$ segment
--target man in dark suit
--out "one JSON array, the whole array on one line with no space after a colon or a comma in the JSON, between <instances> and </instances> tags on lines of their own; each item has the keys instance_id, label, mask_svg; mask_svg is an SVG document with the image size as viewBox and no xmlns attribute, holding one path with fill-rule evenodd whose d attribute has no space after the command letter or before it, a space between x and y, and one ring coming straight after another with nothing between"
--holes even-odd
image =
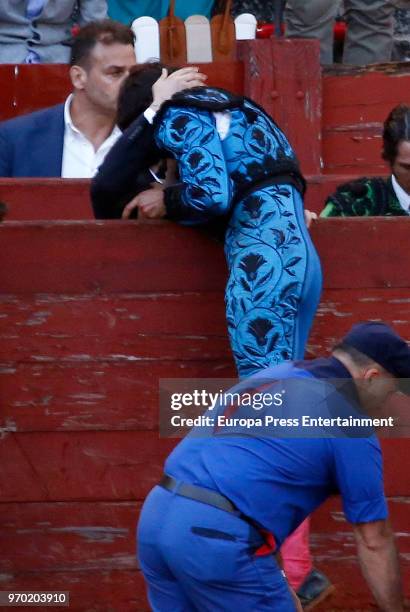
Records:
<instances>
[{"instance_id":1,"label":"man in dark suit","mask_svg":"<svg viewBox=\"0 0 410 612\"><path fill-rule=\"evenodd\" d=\"M115 122L119 89L131 66L135 64L134 39L132 31L124 25L108 20L87 24L79 32L72 46L70 76L73 86L73 92L65 103L0 123L0 177L43 177L88 178L93 176L109 150L121 133Z\"/></svg>"}]
</instances>

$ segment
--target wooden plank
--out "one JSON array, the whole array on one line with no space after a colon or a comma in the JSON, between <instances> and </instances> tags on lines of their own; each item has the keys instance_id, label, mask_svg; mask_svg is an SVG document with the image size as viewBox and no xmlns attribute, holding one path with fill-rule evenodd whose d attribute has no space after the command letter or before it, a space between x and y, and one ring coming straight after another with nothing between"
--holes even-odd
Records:
<instances>
[{"instance_id":1,"label":"wooden plank","mask_svg":"<svg viewBox=\"0 0 410 612\"><path fill-rule=\"evenodd\" d=\"M70 572L37 572L17 573L13 575L6 575L2 582L3 590L41 590L70 591L70 610L81 612L85 610L95 612L149 612L150 609L145 599L145 586L141 572L115 570L104 572L90 571ZM337 589L334 595L316 608L320 612L374 612L376 608L373 599L366 586L359 569L357 563L336 563L322 562L318 565L332 580ZM405 567L403 577L407 590L410 583L410 571Z\"/></svg>"},{"instance_id":2,"label":"wooden plank","mask_svg":"<svg viewBox=\"0 0 410 612\"><path fill-rule=\"evenodd\" d=\"M0 121L19 115L24 114L63 102L71 90L71 84L68 73L69 67L65 64L33 64L27 65L20 64L16 65L0 65L0 79L3 93L3 84L9 82L6 91L12 91L12 100L10 100L10 94L4 98L2 92L2 101L0 107ZM10 72L13 77L10 82Z\"/></svg>"},{"instance_id":3,"label":"wooden plank","mask_svg":"<svg viewBox=\"0 0 410 612\"><path fill-rule=\"evenodd\" d=\"M114 362L123 359L202 360L206 361L226 357L227 352L225 311L222 293L200 293L136 295L132 294L114 295L73 295L45 294L37 296L0 296L0 361L25 361L54 363L57 359L87 362L96 359ZM348 331L352 324L360 320L381 319L395 326L404 337L410 338L410 301L404 297L401 289L386 289L324 290L314 324L308 348L312 356L326 353ZM182 311L186 313L182 320L179 315Z\"/></svg>"},{"instance_id":4,"label":"wooden plank","mask_svg":"<svg viewBox=\"0 0 410 612\"><path fill-rule=\"evenodd\" d=\"M371 218L360 217L348 219L337 218L331 219L322 219L313 225L311 232L312 237L321 258L326 289L388 288L409 287L409 281L406 269L407 250L399 254L399 259L391 257L393 243L395 247L395 256L401 250L399 245L406 245L410 234L410 219L405 218L400 222L401 218L385 217ZM352 244L355 248L345 248ZM400 258L401 266L396 264Z\"/></svg>"},{"instance_id":5,"label":"wooden plank","mask_svg":"<svg viewBox=\"0 0 410 612\"><path fill-rule=\"evenodd\" d=\"M78 295L49 294L21 296L5 296L0 294L0 307L1 311L0 326L0 354L3 359L10 353L1 346L2 342L12 342L13 338L7 330L20 330L25 339L33 338L33 342L41 343L41 339L51 338L57 334L66 334L68 338L83 337L87 335L91 338L98 334L101 338L120 338L124 336L131 337L136 334L185 336L210 335L217 336L226 334L225 310L223 296L220 292L194 293L179 293L171 293L96 295L92 294ZM207 315L212 310L213 320ZM179 316L184 311L184 317Z\"/></svg>"},{"instance_id":6,"label":"wooden plank","mask_svg":"<svg viewBox=\"0 0 410 612\"><path fill-rule=\"evenodd\" d=\"M78 571L54 571L44 572L40 571L11 573L1 575L1 585L3 590L20 591L24 590L39 591L70 591L70 612L146 612L150 611L145 595L145 585L141 572L134 570L124 570L120 568L106 571L87 571L82 569ZM47 607L49 611L61 611L62 607Z\"/></svg>"},{"instance_id":7,"label":"wooden plank","mask_svg":"<svg viewBox=\"0 0 410 612\"><path fill-rule=\"evenodd\" d=\"M8 209L7 221L22 220L35 220L39 219L54 220L63 220L68 219L77 220L94 219L89 194L89 180L77 179L19 179L13 179L1 178L0 183L0 201L7 203Z\"/></svg>"},{"instance_id":8,"label":"wooden plank","mask_svg":"<svg viewBox=\"0 0 410 612\"><path fill-rule=\"evenodd\" d=\"M405 338L410 341L410 299L402 289L387 288L381 289L346 289L327 289L323 292L322 297L314 322L309 341L310 354L314 356L326 354L348 331L354 323L367 320L382 320L391 325Z\"/></svg>"},{"instance_id":9,"label":"wooden plank","mask_svg":"<svg viewBox=\"0 0 410 612\"><path fill-rule=\"evenodd\" d=\"M1 94L0 99L0 121L7 119L14 116L15 82L15 71L17 67L7 64L0 64L0 71Z\"/></svg>"},{"instance_id":10,"label":"wooden plank","mask_svg":"<svg viewBox=\"0 0 410 612\"><path fill-rule=\"evenodd\" d=\"M99 431L156 429L158 425L159 383L160 378L172 378L197 380L197 388L204 388L203 379L219 379L224 389L234 385L235 369L230 358L196 362L180 359L174 362L153 360L137 361L118 356L116 360L108 361L98 360L82 361L78 360L43 363L13 363L0 365L0 390L3 397L0 420L0 432L7 432ZM407 396L397 395L384 407L382 417L393 416L396 420L394 427L383 430L379 435L395 438L410 436L410 406Z\"/></svg>"},{"instance_id":11,"label":"wooden plank","mask_svg":"<svg viewBox=\"0 0 410 612\"><path fill-rule=\"evenodd\" d=\"M328 131L323 133L323 151L325 162L325 167L324 171L334 174L340 173L347 174L354 174L358 177L363 176L385 176L388 172L388 165L381 159L382 140L380 130L368 129L359 130L354 127L352 129Z\"/></svg>"},{"instance_id":12,"label":"wooden plank","mask_svg":"<svg viewBox=\"0 0 410 612\"><path fill-rule=\"evenodd\" d=\"M407 100L406 91L410 85L410 71L408 66L403 66L403 71L391 64L388 71L373 71L368 69L357 74L341 74L333 75L325 71L323 78L323 116L324 126L339 125L344 122L352 123L357 120L382 121L394 105Z\"/></svg>"},{"instance_id":13,"label":"wooden plank","mask_svg":"<svg viewBox=\"0 0 410 612\"><path fill-rule=\"evenodd\" d=\"M0 560L0 572L4 574L21 572L74 571L84 571L137 570L135 554L135 528L141 504L133 502L114 502L34 503L0 504L0 546L2 553Z\"/></svg>"},{"instance_id":14,"label":"wooden plank","mask_svg":"<svg viewBox=\"0 0 410 612\"><path fill-rule=\"evenodd\" d=\"M200 65L201 72L205 73L208 77L207 84L213 87L218 87L226 89L240 95L242 95L244 91L244 67L242 61L221 61L223 62L204 63Z\"/></svg>"},{"instance_id":15,"label":"wooden plank","mask_svg":"<svg viewBox=\"0 0 410 612\"><path fill-rule=\"evenodd\" d=\"M68 66L64 64L41 64L23 65L0 65L0 83L2 83L2 94L0 106L0 121L37 110L63 102L72 89L68 71ZM201 65L201 69L208 75L208 83L212 86L226 88L240 95L243 91L243 67L241 62L221 62Z\"/></svg>"},{"instance_id":16,"label":"wooden plank","mask_svg":"<svg viewBox=\"0 0 410 612\"><path fill-rule=\"evenodd\" d=\"M2 271L0 284L4 293L38 293L45 292L72 293L93 292L100 293L178 291L196 290L198 283L205 292L223 289L225 262L222 248L199 230L188 229L165 222L150 222L142 224L134 222L101 221L97 222L12 222L0 225L0 242L3 253L7 253ZM209 265L209 256L212 252L213 266ZM172 270L170 274L170 253L172 253Z\"/></svg>"},{"instance_id":17,"label":"wooden plank","mask_svg":"<svg viewBox=\"0 0 410 612\"><path fill-rule=\"evenodd\" d=\"M136 519L136 506L134 502L110 504L105 502L90 504L85 502L72 504L0 504L0 511L0 538L3 555L0 561L2 572L2 588L9 590L70 590L71 606L74 610L92 609L106 611L111 603L113 609L145 611L143 594L145 590L141 574L135 571L134 544L133 532ZM370 606L372 601L358 567L350 529L339 517L337 502L333 501L322 508L313 519L312 548L315 555L315 563L330 576L337 586L337 592L322 610L358 610L357 605ZM408 500L390 500L393 524L397 530L408 528L408 522L401 522L399 509L408 506ZM410 584L410 568L406 552L408 544L403 534L397 540L402 552L402 568L408 596ZM323 528L322 522L330 511L338 518L333 526Z\"/></svg>"},{"instance_id":18,"label":"wooden plank","mask_svg":"<svg viewBox=\"0 0 410 612\"><path fill-rule=\"evenodd\" d=\"M118 502L0 503L0 546L2 553L0 560L0 572L4 574L31 571L106 571L116 569L133 570L137 568L135 556L135 529L141 506L140 501ZM343 560L347 549L351 557L356 555L352 527L344 518L339 497L335 497L324 504L312 517L312 552L320 559L334 559L338 553ZM410 540L408 516L410 504L410 497L389 499L390 519L395 532L400 553L410 569ZM329 544L332 537L335 544Z\"/></svg>"},{"instance_id":19,"label":"wooden plank","mask_svg":"<svg viewBox=\"0 0 410 612\"><path fill-rule=\"evenodd\" d=\"M231 359L211 361L188 361L181 359L177 361L140 361L118 356L117 360L107 361L74 360L45 363L18 363L0 364L0 392L2 399L0 422L0 432L41 432L95 430L103 431L124 430L151 430L158 427L158 400L159 379L164 378L195 379L212 378L235 378L235 371Z\"/></svg>"},{"instance_id":20,"label":"wooden plank","mask_svg":"<svg viewBox=\"0 0 410 612\"><path fill-rule=\"evenodd\" d=\"M273 38L269 40L260 40L242 41L239 46L239 57L244 62L245 72L244 93L258 103L271 115L286 134L295 150L304 173L319 173L321 169L321 115L322 99L319 54L319 45L316 40L278 39Z\"/></svg>"},{"instance_id":21,"label":"wooden plank","mask_svg":"<svg viewBox=\"0 0 410 612\"><path fill-rule=\"evenodd\" d=\"M78 432L74 433L54 432L52 436L48 432L18 434L6 433L0 441L0 461L3 467L0 477L0 501L21 501L116 500L136 500L144 498L150 489L159 479L163 471L164 460L175 443L175 440L159 439L157 432L125 431L121 432Z\"/></svg>"},{"instance_id":22,"label":"wooden plank","mask_svg":"<svg viewBox=\"0 0 410 612\"><path fill-rule=\"evenodd\" d=\"M4 361L53 361L58 357L70 360L71 345L83 339L89 350L92 343L117 342L121 345L127 341L132 342L133 336L145 334L155 342L155 337L162 338L166 343L166 335L200 341L202 337L226 337L226 326L223 296L221 292L193 293L170 293L97 295L93 294L77 295L46 294L30 295L0 295L0 359ZM311 343L312 356L326 353L349 329L357 320L382 319L396 327L403 336L410 338L410 300L401 289L385 289L325 289L314 321ZM58 345L59 335L66 346ZM184 317L179 316L184 310Z\"/></svg>"},{"instance_id":23,"label":"wooden plank","mask_svg":"<svg viewBox=\"0 0 410 612\"><path fill-rule=\"evenodd\" d=\"M0 283L3 294L58 293L86 293L151 292L223 291L226 279L226 268L222 247L199 230L177 226L166 221L141 223L129 222L102 221L98 222L9 222L0 225L0 243L3 255L3 264L0 274ZM330 289L369 288L404 288L409 286L406 262L409 256L407 246L410 229L409 218L379 218L322 219L313 225L311 233L322 259L325 287ZM395 259L390 256L392 243L395 249ZM355 249L346 249L346 244L355 244Z\"/></svg>"},{"instance_id":24,"label":"wooden plank","mask_svg":"<svg viewBox=\"0 0 410 612\"><path fill-rule=\"evenodd\" d=\"M21 364L0 367L0 389L4 398L1 411L0 432L20 432L87 431L139 430L154 429L158 426L158 387L160 378L198 379L197 387L204 388L203 379L216 378L221 381L221 388L226 389L234 384L235 372L233 364L227 359L193 364L187 361L161 362L149 361L137 364L129 364L124 360L112 363L108 362L84 363L74 361L70 363L59 362L53 365ZM410 437L410 410L409 399L401 394L391 398L379 417L392 417L396 420L393 428L388 427L379 432L383 437L395 438Z\"/></svg>"},{"instance_id":25,"label":"wooden plank","mask_svg":"<svg viewBox=\"0 0 410 612\"><path fill-rule=\"evenodd\" d=\"M89 196L89 180L76 179L0 179L0 200L8 205L9 210L6 221L64 220L90 220L94 218ZM357 175L352 174L348 175L307 175L308 188L305 203L307 208L318 213L322 210L326 197L335 190L338 185L353 179Z\"/></svg>"},{"instance_id":26,"label":"wooden plank","mask_svg":"<svg viewBox=\"0 0 410 612\"><path fill-rule=\"evenodd\" d=\"M214 334L207 336L194 337L176 333L163 333L112 334L105 337L97 332L82 335L68 331L67 335L58 331L57 335L41 332L26 338L14 335L9 339L6 334L0 353L0 359L7 360L13 354L13 359L22 360L30 360L34 363L44 362L55 363L58 359L84 362L97 360L124 361L164 360L173 361L183 358L187 361L194 360L210 361L230 359L230 348L225 334L218 337Z\"/></svg>"},{"instance_id":27,"label":"wooden plank","mask_svg":"<svg viewBox=\"0 0 410 612\"><path fill-rule=\"evenodd\" d=\"M52 436L48 432L18 433L5 433L0 441L0 460L2 467L0 475L0 499L5 502L95 500L140 500L160 478L166 456L175 443L175 439L159 439L157 432L128 431L91 432L54 432ZM382 444L384 453L386 494L390 496L407 496L410 491L410 473L403 473L402 466L406 464L408 453L408 439L384 439Z\"/></svg>"},{"instance_id":28,"label":"wooden plank","mask_svg":"<svg viewBox=\"0 0 410 612\"><path fill-rule=\"evenodd\" d=\"M391 64L374 71L364 71L335 75L323 75L323 110L322 125L324 172L334 172L353 173L357 176L383 174L388 171L388 167L381 158L382 136L383 123L392 108L402 102L408 103L406 92L410 84L410 71Z\"/></svg>"}]
</instances>

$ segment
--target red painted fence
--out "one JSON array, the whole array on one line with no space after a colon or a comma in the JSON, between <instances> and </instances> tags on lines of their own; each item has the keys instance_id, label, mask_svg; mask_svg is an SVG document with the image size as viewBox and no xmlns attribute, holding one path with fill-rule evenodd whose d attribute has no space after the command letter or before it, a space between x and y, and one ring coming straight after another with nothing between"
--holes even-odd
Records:
<instances>
[{"instance_id":1,"label":"red painted fence","mask_svg":"<svg viewBox=\"0 0 410 612\"><path fill-rule=\"evenodd\" d=\"M0 578L2 589L58 589L71 591L71 610L146 611L143 586L134 557L134 527L142 499L161 474L163 460L174 442L157 438L158 379L162 377L226 377L234 374L226 333L223 298L225 268L222 247L197 230L180 228L166 222L59 222L11 222L0 225L3 264L1 269L0 368L1 419L0 470ZM410 233L410 219L339 219L318 221L312 232L323 261L325 289L309 344L309 356L326 353L337 338L360 318L381 318L392 323L410 340L409 257L407 246ZM318 563L339 586L336 596L323 609L349 610L370 609L371 598L358 571L352 535L334 501L316 513L311 544ZM410 538L409 527L410 475L403 467L408 461L409 444L407 439L384 439L386 486L408 586L410 582Z\"/></svg>"},{"instance_id":2,"label":"red painted fence","mask_svg":"<svg viewBox=\"0 0 410 612\"><path fill-rule=\"evenodd\" d=\"M158 438L158 378L231 377L233 368L226 332L223 298L225 266L222 248L199 230L186 229L166 223L92 222L87 180L0 180L0 200L9 203L8 221L0 225L1 262L0 285L0 589L70 590L72 610L99 612L146 611L143 583L134 556L134 529L142 499L161 474L163 460L174 442ZM206 66L212 84L250 95L265 106L288 132L308 177L307 207L320 212L326 195L350 176L388 172L380 161L381 124L391 107L401 101L409 101L410 67L377 67L369 71L320 72L317 44L311 41L260 41L242 43L237 62ZM409 253L410 219L320 220L311 230L323 262L325 287L309 343L309 356L323 354L357 320L371 318L389 321L410 341ZM342 515L338 500L332 500L317 512L313 520L312 546L317 565L326 571L338 587L335 597L318 609L346 611L375 609L359 572L351 532ZM62 101L70 89L66 66L0 66L0 118L9 117ZM399 545L408 598L410 594L410 478L407 466L410 445L407 439L383 439L390 510ZM394 407L403 413L408 405Z\"/></svg>"},{"instance_id":3,"label":"red painted fence","mask_svg":"<svg viewBox=\"0 0 410 612\"><path fill-rule=\"evenodd\" d=\"M0 179L0 201L7 204L9 211L6 219L11 221L24 220L79 220L94 219L89 194L89 181L80 179ZM305 199L305 207L320 214L327 196L334 192L339 184L353 179L354 175L325 175L307 176L308 187Z\"/></svg>"}]
</instances>

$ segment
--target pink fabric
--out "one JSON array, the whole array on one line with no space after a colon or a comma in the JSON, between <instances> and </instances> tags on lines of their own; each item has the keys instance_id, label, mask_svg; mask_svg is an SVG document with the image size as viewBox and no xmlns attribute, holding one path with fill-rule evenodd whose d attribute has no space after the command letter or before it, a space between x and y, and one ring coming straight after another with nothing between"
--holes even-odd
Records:
<instances>
[{"instance_id":1,"label":"pink fabric","mask_svg":"<svg viewBox=\"0 0 410 612\"><path fill-rule=\"evenodd\" d=\"M292 588L293 588L296 592L312 569L312 559L309 545L310 523L309 519L306 519L285 541L281 547L281 553L285 574Z\"/></svg>"}]
</instances>

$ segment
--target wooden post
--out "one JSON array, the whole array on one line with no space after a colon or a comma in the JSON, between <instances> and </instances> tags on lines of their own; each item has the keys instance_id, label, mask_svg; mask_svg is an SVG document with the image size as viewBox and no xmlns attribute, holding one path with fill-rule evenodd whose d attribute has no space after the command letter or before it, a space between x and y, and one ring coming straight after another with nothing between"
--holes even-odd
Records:
<instances>
[{"instance_id":1,"label":"wooden post","mask_svg":"<svg viewBox=\"0 0 410 612\"><path fill-rule=\"evenodd\" d=\"M261 104L285 132L296 151L304 174L319 174L321 170L321 122L322 106L321 73L319 54L319 44L317 40L277 39L272 38L268 40L258 40L244 41L239 44L239 58L244 64L245 71L244 80L244 94Z\"/></svg>"}]
</instances>

